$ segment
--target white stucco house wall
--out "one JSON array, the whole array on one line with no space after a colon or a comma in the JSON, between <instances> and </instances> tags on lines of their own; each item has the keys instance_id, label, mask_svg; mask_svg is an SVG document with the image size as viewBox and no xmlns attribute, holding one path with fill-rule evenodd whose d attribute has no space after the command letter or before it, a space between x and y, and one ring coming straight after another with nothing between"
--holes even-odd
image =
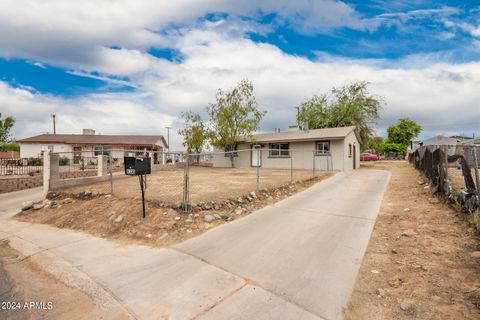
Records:
<instances>
[{"instance_id":1,"label":"white stucco house wall","mask_svg":"<svg viewBox=\"0 0 480 320\"><path fill-rule=\"evenodd\" d=\"M147 151L157 151L162 152L168 149L168 145L163 136L129 135L97 135L93 129L84 129L82 134L44 134L19 140L17 142L20 146L20 158L40 158L44 152L48 151L58 153L74 161L79 158L84 157L94 157L100 154L111 154L113 158L122 158L127 155L129 150ZM153 155L158 157L158 152Z\"/></svg>"},{"instance_id":2,"label":"white stucco house wall","mask_svg":"<svg viewBox=\"0 0 480 320\"><path fill-rule=\"evenodd\" d=\"M304 131L300 130L262 134L256 134L249 137L239 137L234 161L235 167L241 168L256 167L279 169L305 169L349 171L360 168L360 138L355 126L334 128L316 129ZM226 150L216 149L213 158L213 167L231 167L231 162L229 156L222 153Z\"/></svg>"}]
</instances>

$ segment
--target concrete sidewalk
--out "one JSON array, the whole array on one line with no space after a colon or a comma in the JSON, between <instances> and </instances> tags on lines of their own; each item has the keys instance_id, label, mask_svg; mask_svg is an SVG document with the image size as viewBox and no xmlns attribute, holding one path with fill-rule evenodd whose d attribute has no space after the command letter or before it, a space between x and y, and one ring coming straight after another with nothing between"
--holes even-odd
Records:
<instances>
[{"instance_id":1,"label":"concrete sidewalk","mask_svg":"<svg viewBox=\"0 0 480 320\"><path fill-rule=\"evenodd\" d=\"M160 249L137 245L121 245L82 233L7 220L0 221L0 238L8 238L14 248L28 255L62 280L87 292L100 305L106 308L122 306L136 319L341 319L346 306L379 209L384 189L389 178L389 172L374 170L358 170L350 173L341 173L279 203L261 210L237 221L217 227L196 238L191 239L172 248Z\"/></svg>"}]
</instances>

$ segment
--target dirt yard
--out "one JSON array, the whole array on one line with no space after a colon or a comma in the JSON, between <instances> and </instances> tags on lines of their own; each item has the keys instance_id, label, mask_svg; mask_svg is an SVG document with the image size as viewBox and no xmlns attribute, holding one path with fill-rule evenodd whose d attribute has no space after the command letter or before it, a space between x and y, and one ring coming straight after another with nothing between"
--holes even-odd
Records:
<instances>
[{"instance_id":1,"label":"dirt yard","mask_svg":"<svg viewBox=\"0 0 480 320\"><path fill-rule=\"evenodd\" d=\"M238 168L233 169L227 168L197 167L192 166L189 173L190 195L190 202L195 203L209 201L221 201L240 196L257 189L257 177L255 168L242 169ZM166 203L173 203L182 201L184 180L184 169L172 167L154 172L147 176L147 186L146 199L162 201ZM292 180L290 170L259 169L260 176L259 187L268 189L287 184ZM138 177L124 177L113 181L114 195L119 198L138 198L140 194L140 186ZM67 192L78 193L88 190L106 194L111 192L110 181L90 185L72 188ZM313 177L313 172L309 170L293 170L293 181L302 181ZM320 177L324 174L317 170L316 175Z\"/></svg>"},{"instance_id":2,"label":"dirt yard","mask_svg":"<svg viewBox=\"0 0 480 320\"><path fill-rule=\"evenodd\" d=\"M371 319L480 319L480 245L479 236L467 222L462 213L457 212L436 198L420 174L407 163L402 161L385 162L367 165L369 166L392 171L392 177L383 200L381 209L351 298L351 302L345 316L346 320Z\"/></svg>"},{"instance_id":3,"label":"dirt yard","mask_svg":"<svg viewBox=\"0 0 480 320\"><path fill-rule=\"evenodd\" d=\"M80 230L107 238L121 241L142 243L161 247L170 245L200 234L217 225L238 219L266 205L272 204L335 174L331 172L317 172L316 178L308 177L304 181L290 184L290 175L287 180L284 175L276 174L264 179L273 187L256 190L256 183L250 181L255 176L238 174L236 178L223 174L231 170L202 170L203 176L197 175L194 181L201 181L204 187L190 192L193 199L209 199L192 208L192 213L186 214L157 199L163 199L160 192L162 188L156 185L168 174L179 174L175 171L153 175L148 184L149 199L146 204L146 218L142 219L142 210L136 177L121 179L122 187L118 184L114 196L100 193L104 184L99 184L87 187L87 192L82 188L69 189L68 194L62 193L52 195L50 199L38 204L36 208L21 212L15 217L22 221L51 224L56 227ZM128 189L136 187L135 191Z\"/></svg>"},{"instance_id":4,"label":"dirt yard","mask_svg":"<svg viewBox=\"0 0 480 320\"><path fill-rule=\"evenodd\" d=\"M122 319L132 319L122 310L103 310L95 305L91 299L80 290L68 287L54 277L42 270L34 263L8 245L8 240L1 240L0 245L0 304L0 319L5 320L48 319L103 319L107 320ZM37 303L35 306L30 303Z\"/></svg>"}]
</instances>

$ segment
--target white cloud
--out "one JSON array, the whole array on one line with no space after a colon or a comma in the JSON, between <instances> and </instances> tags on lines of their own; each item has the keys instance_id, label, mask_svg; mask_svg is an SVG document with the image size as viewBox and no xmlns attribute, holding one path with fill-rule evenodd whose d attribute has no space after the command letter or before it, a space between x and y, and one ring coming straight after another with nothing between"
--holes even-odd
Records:
<instances>
[{"instance_id":1,"label":"white cloud","mask_svg":"<svg viewBox=\"0 0 480 320\"><path fill-rule=\"evenodd\" d=\"M69 99L36 93L29 87L14 88L0 81L0 97L2 112L18 118L14 133L19 138L51 130L50 113L57 113L59 132L79 132L84 127L91 127L102 133L165 133L164 126L171 125L178 129L182 124L178 117L181 111L190 110L203 112L206 105L213 100L216 88L231 88L243 78L252 79L260 106L269 111L261 127L264 131L294 123L295 108L303 99L355 80L370 80L372 92L385 98L387 105L379 127L380 131L400 117L411 117L424 125L429 134L479 131L478 121L480 110L475 102L480 100L480 63L458 64L436 63L438 55L413 55L397 61L348 59L320 54L317 61L286 54L275 46L251 42L243 36L250 31L269 33L270 27L250 20L245 21L235 16L248 15L254 19L260 12L277 14L277 23L287 24L302 32L321 32L341 27L373 31L380 22L405 20L435 15L449 27L447 17L455 13L451 8L444 8L434 11L413 11L403 15L386 16L372 20L364 19L351 7L340 1L256 1L184 0L171 2L148 0L135 2L124 0L101 2L93 0L73 1L33 1L0 1L0 56L27 58L38 62L39 67L50 64L70 69L69 73L106 80L113 85L129 85L138 89L133 93L92 94ZM145 54L145 49L153 46L174 48L181 53L183 60L176 63ZM213 22L198 22L197 18L209 12L227 12L234 16ZM173 149L179 149L179 137L172 133ZM447 32L438 36L447 38L453 35ZM171 23L180 27L170 28Z\"/></svg>"},{"instance_id":2,"label":"white cloud","mask_svg":"<svg viewBox=\"0 0 480 320\"><path fill-rule=\"evenodd\" d=\"M231 15L228 20L236 21L237 26L241 24L237 17L242 16L259 17L260 13L268 14L272 13L277 16L277 23L285 23L303 32L321 32L341 27L347 27L362 30L375 28L375 22L364 19L350 6L341 1L330 0L312 1L308 0L290 1L267 0L260 2L252 0L245 1L195 0L162 1L152 0L135 1L127 0L104 1L90 0L44 0L40 1L16 0L16 1L0 1L0 56L26 58L69 68L77 68L78 64L87 65L104 62L99 60L104 53L102 48L116 46L128 49L144 50L151 47L161 48L174 46L177 38L176 29L170 26L196 25L197 19L208 13L225 12ZM248 23L244 23L242 34L252 28L261 33L268 31L268 26L259 24L250 19Z\"/></svg>"},{"instance_id":3,"label":"white cloud","mask_svg":"<svg viewBox=\"0 0 480 320\"><path fill-rule=\"evenodd\" d=\"M59 132L78 132L84 127L92 127L103 133L165 133L164 126L169 125L179 128L183 125L178 117L181 111L189 110L203 112L206 105L213 101L216 88L231 88L243 78L253 80L256 96L261 108L269 112L261 125L263 130L271 130L276 127L284 128L295 121L295 108L303 99L355 80L366 80L371 82L371 92L385 98L386 104L379 130L383 132L385 127L401 117L411 117L426 127L426 135L441 133L478 132L480 113L477 103L480 99L480 63L457 64L435 63L433 57L412 56L408 61L409 69L401 65L387 68L377 61L365 62L361 60L329 59L315 62L304 58L285 54L275 46L255 43L245 39L231 38L226 34L209 29L187 31L177 46L185 58L180 64L153 58L134 50L107 50L104 64L97 66L106 72L132 75L134 85L141 89L136 93L94 94L69 99L32 93L27 89L15 89L0 81L0 99L2 103L2 113L16 116L18 123L14 132L17 137L23 137L51 130L49 114L55 112L59 118ZM180 148L180 139L172 132L173 148Z\"/></svg>"},{"instance_id":4,"label":"white cloud","mask_svg":"<svg viewBox=\"0 0 480 320\"><path fill-rule=\"evenodd\" d=\"M474 37L480 37L480 25L475 27L475 26L472 25L467 23L461 23L460 26L463 30L469 33Z\"/></svg>"}]
</instances>

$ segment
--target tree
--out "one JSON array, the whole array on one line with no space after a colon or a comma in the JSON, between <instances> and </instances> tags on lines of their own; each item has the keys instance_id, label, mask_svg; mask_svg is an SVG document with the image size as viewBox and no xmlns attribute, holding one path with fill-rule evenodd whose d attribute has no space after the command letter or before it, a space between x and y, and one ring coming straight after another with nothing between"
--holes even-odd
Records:
<instances>
[{"instance_id":1,"label":"tree","mask_svg":"<svg viewBox=\"0 0 480 320\"><path fill-rule=\"evenodd\" d=\"M408 118L401 118L397 124L392 126L388 127L387 132L387 143L399 144L405 146L405 149L409 145L411 141L419 135L422 130L422 127L412 120Z\"/></svg>"},{"instance_id":2,"label":"tree","mask_svg":"<svg viewBox=\"0 0 480 320\"><path fill-rule=\"evenodd\" d=\"M258 110L258 106L253 93L253 84L247 80L242 80L237 86L228 92L218 89L215 102L208 105L207 110L210 120L209 140L212 145L230 152L229 155L232 168L234 166L235 149L239 136L250 136L253 132L259 128L259 122L266 113Z\"/></svg>"},{"instance_id":3,"label":"tree","mask_svg":"<svg viewBox=\"0 0 480 320\"><path fill-rule=\"evenodd\" d=\"M185 122L185 127L177 132L184 138L183 146L187 148L187 152L191 153L192 152L196 153L196 162L199 163L199 154L204 147L207 141L208 132L207 127L199 115L192 112L185 112L181 115Z\"/></svg>"},{"instance_id":4,"label":"tree","mask_svg":"<svg viewBox=\"0 0 480 320\"><path fill-rule=\"evenodd\" d=\"M0 143L4 143L8 141L10 136L10 131L12 127L13 127L15 123L15 119L13 117L9 116L2 120L2 115L0 112Z\"/></svg>"},{"instance_id":5,"label":"tree","mask_svg":"<svg viewBox=\"0 0 480 320\"><path fill-rule=\"evenodd\" d=\"M370 94L367 87L368 83L364 81L349 84L339 88L332 88L330 96L326 94L312 96L314 97L305 101L300 106L297 121L300 125L306 121L311 129L321 128L351 126L356 126L362 141L362 147L368 146L368 140L374 136L374 126L380 117L380 113L382 109L382 100Z\"/></svg>"},{"instance_id":6,"label":"tree","mask_svg":"<svg viewBox=\"0 0 480 320\"><path fill-rule=\"evenodd\" d=\"M378 136L373 136L375 137L370 138L368 142L368 148L369 150L373 150L378 153L382 152L384 148L384 140L382 137Z\"/></svg>"}]
</instances>

